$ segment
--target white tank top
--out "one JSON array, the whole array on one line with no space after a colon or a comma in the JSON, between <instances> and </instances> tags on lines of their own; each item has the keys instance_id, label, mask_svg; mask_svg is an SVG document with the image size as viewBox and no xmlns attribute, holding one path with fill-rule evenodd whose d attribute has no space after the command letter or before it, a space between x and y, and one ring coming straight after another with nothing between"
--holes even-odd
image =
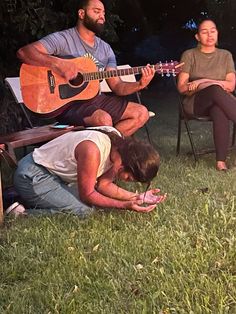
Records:
<instances>
[{"instance_id":1,"label":"white tank top","mask_svg":"<svg viewBox=\"0 0 236 314\"><path fill-rule=\"evenodd\" d=\"M77 181L77 162L75 158L75 149L78 144L86 140L90 140L96 144L100 152L100 164L98 169L97 178L109 170L112 166L110 159L111 143L110 139L107 135L95 130L98 129L104 129L111 132L113 131L120 135L120 134L115 128L111 127L99 127L97 128L88 128L82 131L72 131L52 140L39 148L36 148L33 152L33 158L36 163L45 167L51 172L57 175L64 181L69 183L73 183Z\"/></svg>"}]
</instances>

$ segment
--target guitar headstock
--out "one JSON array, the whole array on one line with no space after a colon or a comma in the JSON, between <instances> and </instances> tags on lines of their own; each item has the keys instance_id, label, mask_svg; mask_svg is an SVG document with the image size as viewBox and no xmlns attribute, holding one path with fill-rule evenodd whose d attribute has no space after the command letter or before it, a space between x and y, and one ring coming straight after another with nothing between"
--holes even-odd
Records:
<instances>
[{"instance_id":1,"label":"guitar headstock","mask_svg":"<svg viewBox=\"0 0 236 314\"><path fill-rule=\"evenodd\" d=\"M172 61L171 59L171 62L161 62L161 61L155 65L155 68L156 72L162 76L168 76L166 77L175 76L180 73L181 69L181 66L185 63L180 63L176 61Z\"/></svg>"}]
</instances>

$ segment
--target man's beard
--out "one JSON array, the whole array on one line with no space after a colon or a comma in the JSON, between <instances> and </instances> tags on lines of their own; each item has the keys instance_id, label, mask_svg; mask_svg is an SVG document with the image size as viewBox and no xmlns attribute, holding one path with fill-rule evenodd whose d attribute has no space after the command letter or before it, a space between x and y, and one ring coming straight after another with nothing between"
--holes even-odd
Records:
<instances>
[{"instance_id":1,"label":"man's beard","mask_svg":"<svg viewBox=\"0 0 236 314\"><path fill-rule=\"evenodd\" d=\"M88 29L96 34L98 34L98 35L102 33L104 29L104 22L103 24L99 23L98 23L91 18L85 13L85 17L83 21L84 26Z\"/></svg>"}]
</instances>

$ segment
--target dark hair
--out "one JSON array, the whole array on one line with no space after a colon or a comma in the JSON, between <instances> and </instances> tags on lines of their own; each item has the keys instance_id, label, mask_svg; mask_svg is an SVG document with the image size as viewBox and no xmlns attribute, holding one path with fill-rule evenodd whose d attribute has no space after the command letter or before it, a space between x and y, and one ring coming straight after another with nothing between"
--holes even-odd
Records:
<instances>
[{"instance_id":1,"label":"dark hair","mask_svg":"<svg viewBox=\"0 0 236 314\"><path fill-rule=\"evenodd\" d=\"M201 20L200 20L197 25L196 33L199 33L199 30L202 24L207 21L210 21L216 25L216 22L211 18L205 18Z\"/></svg>"},{"instance_id":2,"label":"dark hair","mask_svg":"<svg viewBox=\"0 0 236 314\"><path fill-rule=\"evenodd\" d=\"M112 145L116 146L117 149L121 157L122 161L122 165L124 166L124 170L130 172L133 176L135 180L142 183L146 183L150 184L151 180L156 176L159 169L160 157L158 153L151 144L131 137L122 138L113 132L103 132L108 135L111 140Z\"/></svg>"},{"instance_id":3,"label":"dark hair","mask_svg":"<svg viewBox=\"0 0 236 314\"><path fill-rule=\"evenodd\" d=\"M91 0L79 0L78 3L77 10L84 9L86 8ZM104 1L102 0L98 0L101 2L104 4Z\"/></svg>"}]
</instances>

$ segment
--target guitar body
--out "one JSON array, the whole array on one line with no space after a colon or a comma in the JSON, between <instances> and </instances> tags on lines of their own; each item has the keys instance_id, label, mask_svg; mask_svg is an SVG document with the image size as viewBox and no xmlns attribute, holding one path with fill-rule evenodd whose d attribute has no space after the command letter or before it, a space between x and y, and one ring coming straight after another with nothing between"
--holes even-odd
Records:
<instances>
[{"instance_id":1,"label":"guitar body","mask_svg":"<svg viewBox=\"0 0 236 314\"><path fill-rule=\"evenodd\" d=\"M20 71L20 81L23 100L27 108L33 112L46 115L46 116L53 117L64 111L69 104L78 100L85 100L93 98L99 92L99 80L83 81L78 85L74 85L55 73L50 68L22 64ZM91 59L84 57L80 57L78 58L70 59L66 60L76 65L78 69L78 73L94 72L97 71L96 65Z\"/></svg>"}]
</instances>

